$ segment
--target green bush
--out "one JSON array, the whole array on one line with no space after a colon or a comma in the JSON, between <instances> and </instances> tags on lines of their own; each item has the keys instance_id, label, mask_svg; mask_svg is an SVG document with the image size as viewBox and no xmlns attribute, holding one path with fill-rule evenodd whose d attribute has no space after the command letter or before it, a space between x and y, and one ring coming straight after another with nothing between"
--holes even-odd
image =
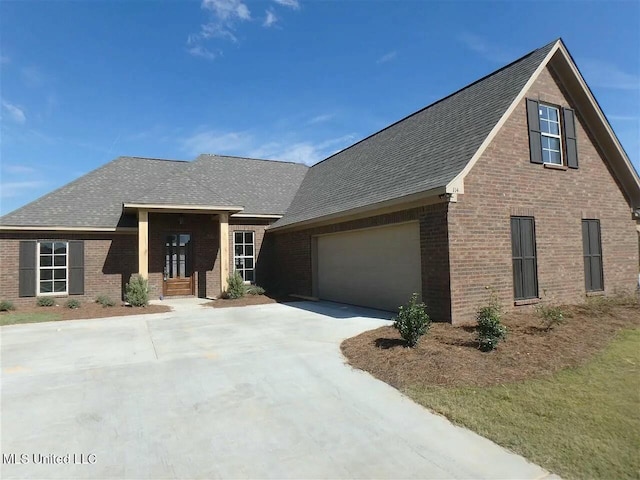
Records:
<instances>
[{"instance_id":1,"label":"green bush","mask_svg":"<svg viewBox=\"0 0 640 480\"><path fill-rule=\"evenodd\" d=\"M40 296L42 297L37 297L37 298L36 302L38 306L45 307L50 307L55 305L55 300L53 297L45 296Z\"/></svg>"},{"instance_id":2,"label":"green bush","mask_svg":"<svg viewBox=\"0 0 640 480\"><path fill-rule=\"evenodd\" d=\"M543 305L538 305L535 310L538 315L539 316L544 327L545 331L550 331L556 326L564 323L565 319L565 313L562 307L555 305L551 305L547 306Z\"/></svg>"},{"instance_id":3,"label":"green bush","mask_svg":"<svg viewBox=\"0 0 640 480\"><path fill-rule=\"evenodd\" d=\"M401 336L406 342L408 347L412 348L416 346L421 336L427 333L431 324L431 320L426 311L426 307L424 303L418 303L418 296L415 292L411 297L407 305L399 307L399 312L398 316L394 318L394 326L399 332Z\"/></svg>"},{"instance_id":4,"label":"green bush","mask_svg":"<svg viewBox=\"0 0 640 480\"><path fill-rule=\"evenodd\" d=\"M488 304L479 309L476 316L477 322L477 338L480 351L487 352L495 349L498 343L506 338L507 331L506 327L502 325L501 320L502 309L496 294L492 291Z\"/></svg>"},{"instance_id":5,"label":"green bush","mask_svg":"<svg viewBox=\"0 0 640 480\"><path fill-rule=\"evenodd\" d=\"M253 295L264 295L265 291L265 289L259 286L255 285L253 286L249 286L247 289L247 293Z\"/></svg>"},{"instance_id":6,"label":"green bush","mask_svg":"<svg viewBox=\"0 0 640 480\"><path fill-rule=\"evenodd\" d=\"M245 285L242 276L237 271L230 275L227 280L228 286L226 292L226 297L223 298L235 299L243 297L247 292L247 285Z\"/></svg>"},{"instance_id":7,"label":"green bush","mask_svg":"<svg viewBox=\"0 0 640 480\"><path fill-rule=\"evenodd\" d=\"M125 300L131 305L135 307L146 307L149 301L148 282L146 279L138 275L133 275L125 287Z\"/></svg>"},{"instance_id":8,"label":"green bush","mask_svg":"<svg viewBox=\"0 0 640 480\"><path fill-rule=\"evenodd\" d=\"M15 310L15 307L11 301L1 300L0 303L0 311L10 311Z\"/></svg>"},{"instance_id":9,"label":"green bush","mask_svg":"<svg viewBox=\"0 0 640 480\"><path fill-rule=\"evenodd\" d=\"M79 300L75 299L69 299L66 303L65 305L66 307L71 309L75 309L79 308L81 304Z\"/></svg>"},{"instance_id":10,"label":"green bush","mask_svg":"<svg viewBox=\"0 0 640 480\"><path fill-rule=\"evenodd\" d=\"M101 295L97 297L95 302L103 306L104 307L111 307L115 306L115 301L113 300L109 297L105 295Z\"/></svg>"}]
</instances>

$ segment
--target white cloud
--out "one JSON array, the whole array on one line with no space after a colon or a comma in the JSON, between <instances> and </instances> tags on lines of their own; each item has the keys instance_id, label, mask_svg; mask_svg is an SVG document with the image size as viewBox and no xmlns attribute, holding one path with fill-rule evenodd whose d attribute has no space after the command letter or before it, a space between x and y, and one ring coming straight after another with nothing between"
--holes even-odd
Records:
<instances>
[{"instance_id":1,"label":"white cloud","mask_svg":"<svg viewBox=\"0 0 640 480\"><path fill-rule=\"evenodd\" d=\"M585 79L589 85L594 86L612 89L623 90L640 90L640 75L624 71L615 65L609 62L593 59L586 59L578 63Z\"/></svg>"},{"instance_id":2,"label":"white cloud","mask_svg":"<svg viewBox=\"0 0 640 480\"><path fill-rule=\"evenodd\" d=\"M287 7L295 9L299 9L299 4L298 0L273 0L278 4Z\"/></svg>"},{"instance_id":3,"label":"white cloud","mask_svg":"<svg viewBox=\"0 0 640 480\"><path fill-rule=\"evenodd\" d=\"M24 82L28 87L37 88L42 87L46 82L46 76L38 67L31 65L21 69L21 75Z\"/></svg>"},{"instance_id":4,"label":"white cloud","mask_svg":"<svg viewBox=\"0 0 640 480\"><path fill-rule=\"evenodd\" d=\"M2 170L7 173L12 174L31 174L36 172L35 168L23 165L13 164L8 164L2 165Z\"/></svg>"},{"instance_id":5,"label":"white cloud","mask_svg":"<svg viewBox=\"0 0 640 480\"><path fill-rule=\"evenodd\" d=\"M198 57L204 58L208 60L213 60L221 55L221 50L214 51L207 48L200 44L194 44L196 45L188 46L187 51L192 55Z\"/></svg>"},{"instance_id":6,"label":"white cloud","mask_svg":"<svg viewBox=\"0 0 640 480\"><path fill-rule=\"evenodd\" d=\"M263 24L263 26L267 28L271 27L277 23L278 19L278 18L273 11L269 9L265 11L265 18Z\"/></svg>"},{"instance_id":7,"label":"white cloud","mask_svg":"<svg viewBox=\"0 0 640 480\"><path fill-rule=\"evenodd\" d=\"M189 155L196 155L205 153L234 155L277 160L293 161L310 165L340 150L353 143L356 135L352 134L317 142L311 141L272 141L262 142L247 132L222 132L214 130L198 131L190 136L181 140L181 147Z\"/></svg>"},{"instance_id":8,"label":"white cloud","mask_svg":"<svg viewBox=\"0 0 640 480\"><path fill-rule=\"evenodd\" d=\"M19 182L8 182L0 184L1 197L6 198L15 197L20 195L26 190L30 190L38 188L47 184L43 181L21 181Z\"/></svg>"},{"instance_id":9,"label":"white cloud","mask_svg":"<svg viewBox=\"0 0 640 480\"><path fill-rule=\"evenodd\" d=\"M377 64L381 64L386 63L396 58L397 54L397 52L395 51L391 51L378 58L376 62Z\"/></svg>"},{"instance_id":10,"label":"white cloud","mask_svg":"<svg viewBox=\"0 0 640 480\"><path fill-rule=\"evenodd\" d=\"M458 40L469 49L473 51L489 61L497 63L505 63L515 59L508 50L503 47L488 41L482 37L468 32L464 32L458 35Z\"/></svg>"},{"instance_id":11,"label":"white cloud","mask_svg":"<svg viewBox=\"0 0 640 480\"><path fill-rule=\"evenodd\" d=\"M333 114L322 114L311 118L307 121L307 125L312 125L326 122L334 118L336 116Z\"/></svg>"},{"instance_id":12,"label":"white cloud","mask_svg":"<svg viewBox=\"0 0 640 480\"><path fill-rule=\"evenodd\" d=\"M19 107L4 100L2 100L1 103L4 110L8 115L15 123L22 124L26 123L26 116L23 109Z\"/></svg>"}]
</instances>

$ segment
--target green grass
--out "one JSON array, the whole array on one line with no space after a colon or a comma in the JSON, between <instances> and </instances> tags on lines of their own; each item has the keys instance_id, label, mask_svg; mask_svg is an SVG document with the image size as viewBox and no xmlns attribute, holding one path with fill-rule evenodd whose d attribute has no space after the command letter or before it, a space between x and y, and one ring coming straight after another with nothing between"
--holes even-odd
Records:
<instances>
[{"instance_id":1,"label":"green grass","mask_svg":"<svg viewBox=\"0 0 640 480\"><path fill-rule=\"evenodd\" d=\"M413 386L405 392L419 403L521 455L557 474L566 478L604 478L611 479L640 478L640 330L628 330L620 333L604 352L582 367L562 371L548 378L501 386L466 388L453 388L426 386Z\"/></svg>"},{"instance_id":2,"label":"green grass","mask_svg":"<svg viewBox=\"0 0 640 480\"><path fill-rule=\"evenodd\" d=\"M0 316L0 326L19 324L43 322L56 321L61 320L61 315L57 313L50 313L14 313L4 314Z\"/></svg>"}]
</instances>

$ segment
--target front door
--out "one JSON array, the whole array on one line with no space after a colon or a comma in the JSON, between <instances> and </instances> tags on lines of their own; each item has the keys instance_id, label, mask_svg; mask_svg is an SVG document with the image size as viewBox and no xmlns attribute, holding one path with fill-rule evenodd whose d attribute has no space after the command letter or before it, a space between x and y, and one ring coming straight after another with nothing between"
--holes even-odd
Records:
<instances>
[{"instance_id":1,"label":"front door","mask_svg":"<svg viewBox=\"0 0 640 480\"><path fill-rule=\"evenodd\" d=\"M187 233L178 233L174 234L168 234L165 239L165 262L163 288L163 296L172 296L193 295L194 289L192 269L192 252L191 235Z\"/></svg>"}]
</instances>

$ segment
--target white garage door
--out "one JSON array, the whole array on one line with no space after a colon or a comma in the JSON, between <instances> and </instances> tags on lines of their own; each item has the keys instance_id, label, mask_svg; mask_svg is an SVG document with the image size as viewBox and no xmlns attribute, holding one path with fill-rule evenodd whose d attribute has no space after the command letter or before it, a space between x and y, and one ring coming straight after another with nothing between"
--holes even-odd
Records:
<instances>
[{"instance_id":1,"label":"white garage door","mask_svg":"<svg viewBox=\"0 0 640 480\"><path fill-rule=\"evenodd\" d=\"M413 292L421 293L421 272L419 226L417 222L341 233L317 237L317 255L316 268L317 296L322 299L381 309L394 311L407 302Z\"/></svg>"}]
</instances>

